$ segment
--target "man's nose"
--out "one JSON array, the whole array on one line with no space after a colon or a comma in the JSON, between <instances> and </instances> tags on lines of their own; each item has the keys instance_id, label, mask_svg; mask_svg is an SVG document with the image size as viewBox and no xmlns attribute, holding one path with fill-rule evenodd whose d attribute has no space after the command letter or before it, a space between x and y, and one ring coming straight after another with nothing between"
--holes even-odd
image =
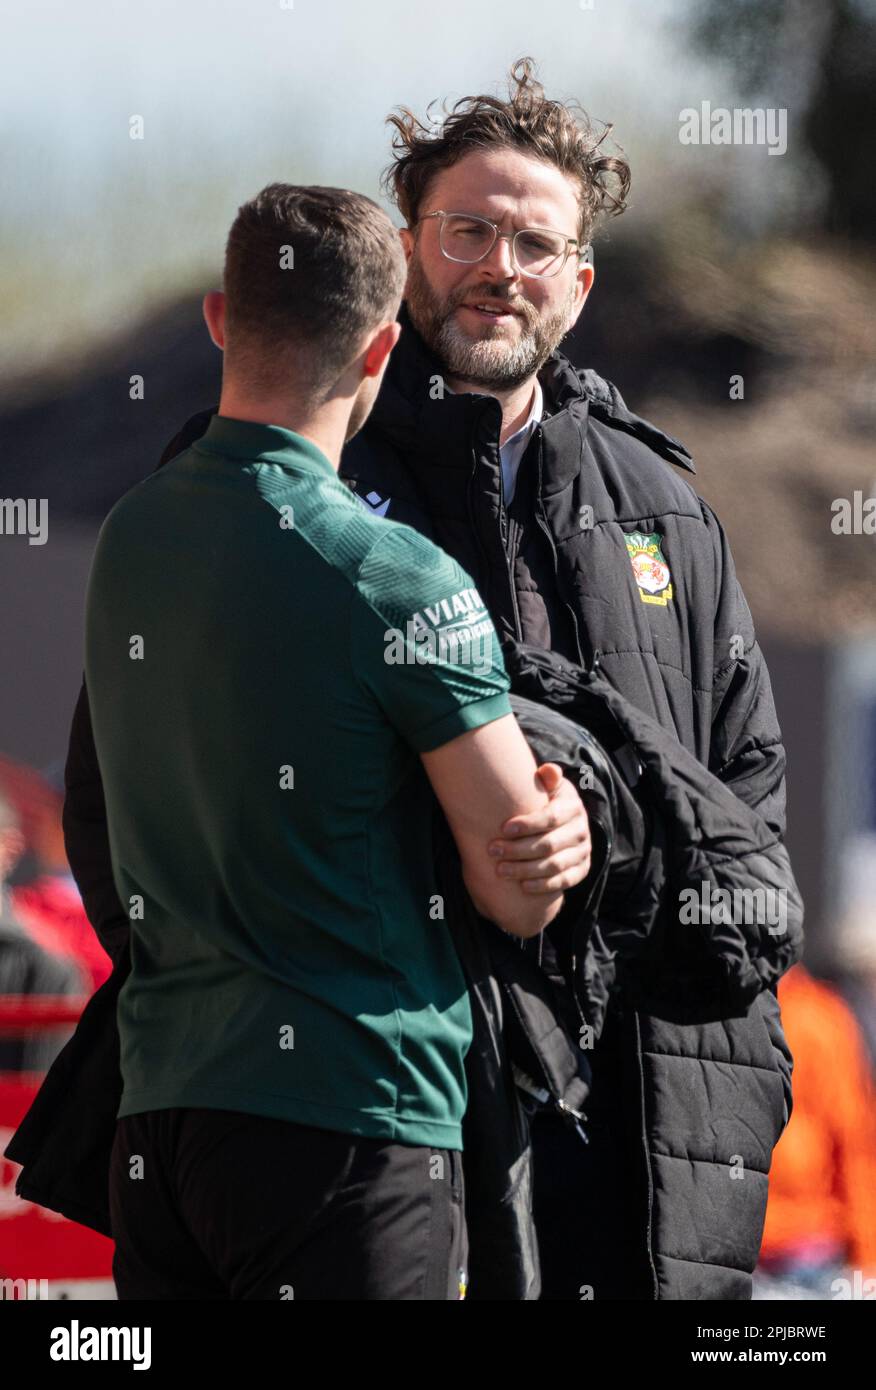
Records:
<instances>
[{"instance_id":1,"label":"man's nose","mask_svg":"<svg viewBox=\"0 0 876 1390\"><path fill-rule=\"evenodd\" d=\"M493 278L502 279L515 279L518 273L513 262L510 238L499 236L488 254L480 263L480 269L488 271Z\"/></svg>"}]
</instances>

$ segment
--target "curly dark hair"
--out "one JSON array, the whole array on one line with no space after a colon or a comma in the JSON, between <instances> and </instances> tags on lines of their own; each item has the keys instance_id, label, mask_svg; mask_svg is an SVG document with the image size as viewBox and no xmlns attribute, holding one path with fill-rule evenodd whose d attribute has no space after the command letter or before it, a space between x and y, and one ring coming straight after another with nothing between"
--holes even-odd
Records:
<instances>
[{"instance_id":1,"label":"curly dark hair","mask_svg":"<svg viewBox=\"0 0 876 1390\"><path fill-rule=\"evenodd\" d=\"M437 131L419 120L407 107L398 107L386 120L395 130L392 140L393 162L384 172L380 185L396 204L410 227L414 225L430 182L440 170L448 168L473 150L495 147L512 148L549 163L576 182L579 190L579 238L582 244L589 242L599 214L618 215L625 209L631 181L630 167L622 151L617 155L604 154L600 148L614 127L608 123L599 135L581 105L547 100L531 58L520 58L510 68L508 100L484 94L460 99L449 110L445 103L443 123ZM427 121L434 104L427 107Z\"/></svg>"}]
</instances>

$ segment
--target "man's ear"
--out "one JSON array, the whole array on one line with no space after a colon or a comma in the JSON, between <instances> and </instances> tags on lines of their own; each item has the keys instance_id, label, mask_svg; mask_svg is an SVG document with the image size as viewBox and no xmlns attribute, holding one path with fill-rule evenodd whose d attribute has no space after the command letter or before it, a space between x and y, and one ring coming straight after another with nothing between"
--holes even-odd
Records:
<instances>
[{"instance_id":1,"label":"man's ear","mask_svg":"<svg viewBox=\"0 0 876 1390\"><path fill-rule=\"evenodd\" d=\"M382 326L374 336L365 351L363 362L363 376L370 377L379 375L383 370L388 358L396 344L401 332L401 325L396 321Z\"/></svg>"},{"instance_id":2,"label":"man's ear","mask_svg":"<svg viewBox=\"0 0 876 1390\"><path fill-rule=\"evenodd\" d=\"M414 250L414 234L411 229L407 227L399 228L399 237L403 247L407 262L409 263Z\"/></svg>"},{"instance_id":3,"label":"man's ear","mask_svg":"<svg viewBox=\"0 0 876 1390\"><path fill-rule=\"evenodd\" d=\"M586 263L579 268L577 275L577 289L575 303L570 315L568 331L576 324L592 287L595 277L595 271L592 264Z\"/></svg>"},{"instance_id":4,"label":"man's ear","mask_svg":"<svg viewBox=\"0 0 876 1390\"><path fill-rule=\"evenodd\" d=\"M222 291L212 290L205 295L202 306L202 311L211 339L220 350L224 350L225 342L225 296Z\"/></svg>"}]
</instances>

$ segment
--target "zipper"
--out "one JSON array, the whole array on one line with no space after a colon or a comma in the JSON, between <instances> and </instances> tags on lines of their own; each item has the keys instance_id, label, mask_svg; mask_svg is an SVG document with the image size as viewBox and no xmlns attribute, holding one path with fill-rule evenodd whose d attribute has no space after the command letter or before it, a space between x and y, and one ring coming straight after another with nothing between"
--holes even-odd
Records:
<instances>
[{"instance_id":1,"label":"zipper","mask_svg":"<svg viewBox=\"0 0 876 1390\"><path fill-rule=\"evenodd\" d=\"M472 445L471 452L472 465L467 487L467 503L471 525L480 552L482 556L483 566L485 580L489 583L490 579L490 566L489 557L480 534L472 501L472 493L477 467L477 457L476 450Z\"/></svg>"},{"instance_id":2,"label":"zipper","mask_svg":"<svg viewBox=\"0 0 876 1390\"><path fill-rule=\"evenodd\" d=\"M588 1118L585 1112L576 1111L560 1097L555 1104L555 1109L567 1123L571 1123L571 1126L585 1144L589 1145L589 1138L584 1127L584 1123Z\"/></svg>"},{"instance_id":3,"label":"zipper","mask_svg":"<svg viewBox=\"0 0 876 1390\"><path fill-rule=\"evenodd\" d=\"M508 548L508 519L505 505L503 476L500 457L499 470L499 479L500 501L499 515L500 533L508 578L517 639L523 641L522 625L517 600L513 571L513 555L509 555Z\"/></svg>"},{"instance_id":4,"label":"zipper","mask_svg":"<svg viewBox=\"0 0 876 1390\"><path fill-rule=\"evenodd\" d=\"M507 520L504 507L504 497L500 467L500 499L499 526L506 571L509 587L516 636L519 641L523 640L521 622L513 580L513 576L507 555ZM483 560L485 577L491 581L491 563L478 528L472 501L472 493L478 464L476 447L472 446L471 450L472 466L467 489L467 498L469 514Z\"/></svg>"},{"instance_id":5,"label":"zipper","mask_svg":"<svg viewBox=\"0 0 876 1390\"><path fill-rule=\"evenodd\" d=\"M579 999L578 978L579 955L576 942L581 933L572 930L572 948L570 955L572 982L571 995L581 1023L587 1025L588 1021ZM614 848L614 835L601 826L605 839L605 851L603 867L600 877L592 887L587 901L586 910L590 912L590 904L597 893L601 893L601 889L608 877ZM598 922L598 908L592 915L594 923Z\"/></svg>"},{"instance_id":6,"label":"zipper","mask_svg":"<svg viewBox=\"0 0 876 1390\"><path fill-rule=\"evenodd\" d=\"M646 1229L646 1248L652 1281L653 1297L655 1301L659 1301L659 1283L653 1256L651 1237L653 1204L653 1179L647 1141L647 1130L644 1079L644 1072L641 1059L641 1035L638 1014L634 1009L632 1015L635 1025L636 1047L636 1060L638 1069L641 1107L640 1113L641 1121L642 1144L647 1182L648 1203Z\"/></svg>"},{"instance_id":7,"label":"zipper","mask_svg":"<svg viewBox=\"0 0 876 1390\"><path fill-rule=\"evenodd\" d=\"M544 513L543 492L543 450L541 433L539 430L538 457L538 487L536 511L536 520L547 539L550 546L557 585L557 590L571 618L579 662L583 669L587 669L582 646L578 618L573 606L563 596L559 570L557 549Z\"/></svg>"}]
</instances>

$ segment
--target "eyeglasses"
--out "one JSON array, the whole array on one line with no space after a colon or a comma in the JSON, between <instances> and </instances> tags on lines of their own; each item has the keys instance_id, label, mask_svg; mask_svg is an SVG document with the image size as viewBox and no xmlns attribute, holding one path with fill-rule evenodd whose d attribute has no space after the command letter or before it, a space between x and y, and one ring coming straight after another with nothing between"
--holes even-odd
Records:
<instances>
[{"instance_id":1,"label":"eyeglasses","mask_svg":"<svg viewBox=\"0 0 876 1390\"><path fill-rule=\"evenodd\" d=\"M573 248L577 248L579 267L591 259L592 250L589 245L581 247L579 242L556 231L540 228L525 228L512 233L503 234L496 223L480 216L439 210L424 215L420 220L439 219L439 247L445 258L459 263L474 264L484 259L492 250L497 240L508 240L511 244L512 261L521 275L536 278L548 278L557 275L564 267Z\"/></svg>"}]
</instances>

